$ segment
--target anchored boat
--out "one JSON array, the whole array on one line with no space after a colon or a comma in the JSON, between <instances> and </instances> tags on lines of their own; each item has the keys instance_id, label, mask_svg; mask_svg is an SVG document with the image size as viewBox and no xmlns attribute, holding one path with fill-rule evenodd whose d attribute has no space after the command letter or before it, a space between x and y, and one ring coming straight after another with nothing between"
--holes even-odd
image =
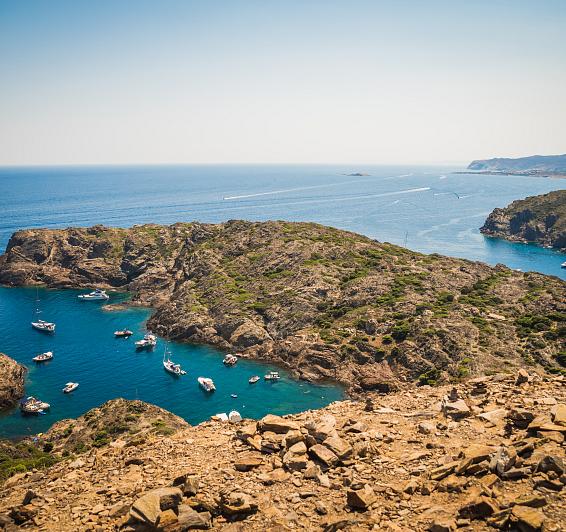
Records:
<instances>
[{"instance_id":1,"label":"anchored boat","mask_svg":"<svg viewBox=\"0 0 566 532\"><path fill-rule=\"evenodd\" d=\"M53 352L49 351L48 352L42 353L32 358L33 361L38 363L46 361L53 359Z\"/></svg>"},{"instance_id":2,"label":"anchored boat","mask_svg":"<svg viewBox=\"0 0 566 532\"><path fill-rule=\"evenodd\" d=\"M20 401L20 409L23 414L30 414L32 415L45 414L45 410L49 409L50 407L49 403L42 402L34 397L30 396L25 398Z\"/></svg>"},{"instance_id":3,"label":"anchored boat","mask_svg":"<svg viewBox=\"0 0 566 532\"><path fill-rule=\"evenodd\" d=\"M134 334L133 333L133 332L129 330L125 329L123 330L119 330L114 332L114 336L118 338L127 338Z\"/></svg>"},{"instance_id":4,"label":"anchored boat","mask_svg":"<svg viewBox=\"0 0 566 532\"><path fill-rule=\"evenodd\" d=\"M271 381L275 381L280 380L281 377L280 377L279 373L275 371L271 371L271 372L265 375L264 378L266 380Z\"/></svg>"},{"instance_id":5,"label":"anchored boat","mask_svg":"<svg viewBox=\"0 0 566 532\"><path fill-rule=\"evenodd\" d=\"M201 377L197 377L199 378L197 380L199 384L204 390L208 392L212 392L216 390L215 384L211 378Z\"/></svg>"},{"instance_id":6,"label":"anchored boat","mask_svg":"<svg viewBox=\"0 0 566 532\"><path fill-rule=\"evenodd\" d=\"M249 381L248 379L249 384L253 384L259 381L260 379L260 377L256 375L251 377L250 376Z\"/></svg>"},{"instance_id":7,"label":"anchored boat","mask_svg":"<svg viewBox=\"0 0 566 532\"><path fill-rule=\"evenodd\" d=\"M83 301L88 301L107 300L110 298L109 297L104 290L99 289L95 289L95 290L87 294L82 294L78 296L78 300L79 299Z\"/></svg>"},{"instance_id":8,"label":"anchored boat","mask_svg":"<svg viewBox=\"0 0 566 532\"><path fill-rule=\"evenodd\" d=\"M228 366L232 366L236 364L238 360L238 359L235 355L231 354L229 354L225 356L223 360L223 363Z\"/></svg>"},{"instance_id":9,"label":"anchored boat","mask_svg":"<svg viewBox=\"0 0 566 532\"><path fill-rule=\"evenodd\" d=\"M33 328L41 332L51 333L55 333L55 327L56 327L55 323L44 321L46 320L36 319L36 321L32 321L31 324ZM36 312L35 312L38 317L41 312L39 306L40 302L38 290L36 288Z\"/></svg>"},{"instance_id":10,"label":"anchored boat","mask_svg":"<svg viewBox=\"0 0 566 532\"><path fill-rule=\"evenodd\" d=\"M144 337L143 339L135 342L136 349L149 349L155 347L157 343L157 339L155 335L154 335L150 332L148 332Z\"/></svg>"},{"instance_id":11,"label":"anchored boat","mask_svg":"<svg viewBox=\"0 0 566 532\"><path fill-rule=\"evenodd\" d=\"M74 382L70 382L66 384L62 391L65 393L70 393L79 387L79 383Z\"/></svg>"},{"instance_id":12,"label":"anchored boat","mask_svg":"<svg viewBox=\"0 0 566 532\"><path fill-rule=\"evenodd\" d=\"M170 360L170 354L166 346L163 357L163 365L165 370L170 373L177 376L184 375L186 374L186 371L181 368L180 364L175 363Z\"/></svg>"}]
</instances>

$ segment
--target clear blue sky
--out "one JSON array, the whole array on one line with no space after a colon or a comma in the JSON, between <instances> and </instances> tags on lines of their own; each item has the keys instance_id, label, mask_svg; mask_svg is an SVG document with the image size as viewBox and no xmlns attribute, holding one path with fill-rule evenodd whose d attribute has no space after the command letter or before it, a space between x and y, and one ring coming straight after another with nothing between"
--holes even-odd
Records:
<instances>
[{"instance_id":1,"label":"clear blue sky","mask_svg":"<svg viewBox=\"0 0 566 532\"><path fill-rule=\"evenodd\" d=\"M0 164L238 162L351 162L368 163L466 161L473 158L566 152L566 0L452 0L294 1L68 0L0 0Z\"/></svg>"}]
</instances>

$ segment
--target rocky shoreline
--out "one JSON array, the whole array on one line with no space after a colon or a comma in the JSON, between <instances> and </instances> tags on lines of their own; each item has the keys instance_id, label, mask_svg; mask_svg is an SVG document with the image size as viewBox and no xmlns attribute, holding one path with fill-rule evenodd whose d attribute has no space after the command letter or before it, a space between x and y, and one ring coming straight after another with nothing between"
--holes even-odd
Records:
<instances>
[{"instance_id":1,"label":"rocky shoreline","mask_svg":"<svg viewBox=\"0 0 566 532\"><path fill-rule=\"evenodd\" d=\"M0 353L0 410L8 409L16 405L19 400L24 396L24 382L27 369L3 353Z\"/></svg>"},{"instance_id":2,"label":"rocky shoreline","mask_svg":"<svg viewBox=\"0 0 566 532\"><path fill-rule=\"evenodd\" d=\"M559 190L542 195L529 197L523 200L516 200L508 206L502 209L497 208L490 214L485 223L480 229L482 233L488 236L524 243L535 243L548 248L553 248L566 253L566 190Z\"/></svg>"},{"instance_id":3,"label":"rocky shoreline","mask_svg":"<svg viewBox=\"0 0 566 532\"><path fill-rule=\"evenodd\" d=\"M231 532L278 530L362 531L366 530L451 532L457 530L476 531L490 529L559 532L566 519L565 486L566 382L562 376L546 378L521 370L515 375L496 375L474 379L456 386L413 388L387 395L368 392L364 401L339 401L319 410L281 417L269 415L257 422L246 420L235 424L210 421L191 428L155 407L135 401L110 402L41 436L35 445L45 448L58 462L46 469L17 473L0 486L0 527L7 530L170 531L209 529ZM118 424L120 431L107 430L104 439L90 437L101 428ZM124 417L137 415L144 428ZM86 427L89 437L76 442Z\"/></svg>"},{"instance_id":4,"label":"rocky shoreline","mask_svg":"<svg viewBox=\"0 0 566 532\"><path fill-rule=\"evenodd\" d=\"M288 367L297 377L313 381L330 380L344 384L352 395L372 390L392 391L410 382L432 383L500 370L502 362L511 371L527 363L558 374L563 370L564 337L561 326L566 308L566 286L561 280L534 273L518 273L502 266L490 267L485 264L435 255L425 255L352 233L309 223L231 221L223 224L184 223L169 226L147 225L124 229L101 227L19 231L12 236L5 254L0 259L0 283L12 286L40 284L55 288L100 287L131 291L133 304L151 306L154 310L147 327L170 339L211 345Z\"/></svg>"}]
</instances>

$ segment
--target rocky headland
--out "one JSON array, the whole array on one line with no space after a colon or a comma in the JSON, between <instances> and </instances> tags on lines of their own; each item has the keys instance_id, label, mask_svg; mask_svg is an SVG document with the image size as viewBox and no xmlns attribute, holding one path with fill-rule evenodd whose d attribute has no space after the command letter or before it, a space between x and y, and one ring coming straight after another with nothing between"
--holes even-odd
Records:
<instances>
[{"instance_id":1,"label":"rocky headland","mask_svg":"<svg viewBox=\"0 0 566 532\"><path fill-rule=\"evenodd\" d=\"M477 173L488 174L516 175L535 176L562 177L566 177L566 154L558 155L542 156L538 155L516 158L496 158L481 160L475 160L470 163L467 168ZM457 172L460 173L470 173L468 172Z\"/></svg>"},{"instance_id":2,"label":"rocky headland","mask_svg":"<svg viewBox=\"0 0 566 532\"><path fill-rule=\"evenodd\" d=\"M62 422L27 446L44 456L32 471L16 470L0 487L0 528L57 531L181 531L199 529L231 531L341 530L428 531L435 532L501 530L560 532L566 520L565 487L566 382L563 376L542 377L523 369L512 375L500 374L473 379L455 386L413 387L386 395L368 392L362 401L339 401L321 410L282 417L269 415L258 421L245 420L234 424L212 420L192 428L157 408L137 401L111 401L76 420Z\"/></svg>"},{"instance_id":3,"label":"rocky headland","mask_svg":"<svg viewBox=\"0 0 566 532\"><path fill-rule=\"evenodd\" d=\"M0 283L15 286L42 284L52 287L103 287L131 291L133 304L148 305L155 309L147 327L171 339L208 344L240 352L245 356L280 363L302 378L312 380L334 380L345 384L352 394L370 390L391 391L406 383L429 384L517 368L527 364L555 373L563 372L566 295L565 283L556 278L437 255L425 255L345 231L309 223L231 221L223 224L180 223L169 226L147 225L121 229L100 226L59 230L25 230L14 233L0 262Z\"/></svg>"},{"instance_id":4,"label":"rocky headland","mask_svg":"<svg viewBox=\"0 0 566 532\"><path fill-rule=\"evenodd\" d=\"M14 406L24 394L24 382L27 369L3 353L0 353L0 410L6 409Z\"/></svg>"},{"instance_id":5,"label":"rocky headland","mask_svg":"<svg viewBox=\"0 0 566 532\"><path fill-rule=\"evenodd\" d=\"M533 196L513 202L505 208L497 208L489 216L480 230L483 234L512 241L536 243L543 246L557 249L566 252L566 190L558 190L543 195Z\"/></svg>"}]
</instances>

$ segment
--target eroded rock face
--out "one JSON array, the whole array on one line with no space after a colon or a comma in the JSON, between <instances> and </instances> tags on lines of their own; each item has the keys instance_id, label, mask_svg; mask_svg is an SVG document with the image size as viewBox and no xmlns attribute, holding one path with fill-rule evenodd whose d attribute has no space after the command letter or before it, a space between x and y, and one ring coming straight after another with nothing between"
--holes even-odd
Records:
<instances>
[{"instance_id":1,"label":"eroded rock face","mask_svg":"<svg viewBox=\"0 0 566 532\"><path fill-rule=\"evenodd\" d=\"M15 406L20 398L24 396L24 382L27 369L3 353L0 353L0 410Z\"/></svg>"},{"instance_id":2,"label":"eroded rock face","mask_svg":"<svg viewBox=\"0 0 566 532\"><path fill-rule=\"evenodd\" d=\"M496 208L489 216L480 231L487 235L514 241L525 242L534 242L547 247L552 247L563 251L566 250L566 190L559 190L542 195L529 197L523 200L515 201L505 208Z\"/></svg>"},{"instance_id":3,"label":"eroded rock face","mask_svg":"<svg viewBox=\"0 0 566 532\"><path fill-rule=\"evenodd\" d=\"M16 286L41 283L56 287L104 287L132 291L134 304L150 305L156 310L148 324L152 330L173 339L214 345L222 349L236 349L244 356L280 363L305 380L334 380L345 384L351 393L394 392L404 382L417 379L425 385L467 373L499 370L503 358L507 367L522 366L526 355L541 366L558 372L563 348L559 328L566 298L565 284L558 279L435 255L427 256L351 233L308 223L230 221L222 224L176 224L169 226L147 225L124 229L101 227L19 231L12 236L5 255L0 258L0 283Z\"/></svg>"}]
</instances>

